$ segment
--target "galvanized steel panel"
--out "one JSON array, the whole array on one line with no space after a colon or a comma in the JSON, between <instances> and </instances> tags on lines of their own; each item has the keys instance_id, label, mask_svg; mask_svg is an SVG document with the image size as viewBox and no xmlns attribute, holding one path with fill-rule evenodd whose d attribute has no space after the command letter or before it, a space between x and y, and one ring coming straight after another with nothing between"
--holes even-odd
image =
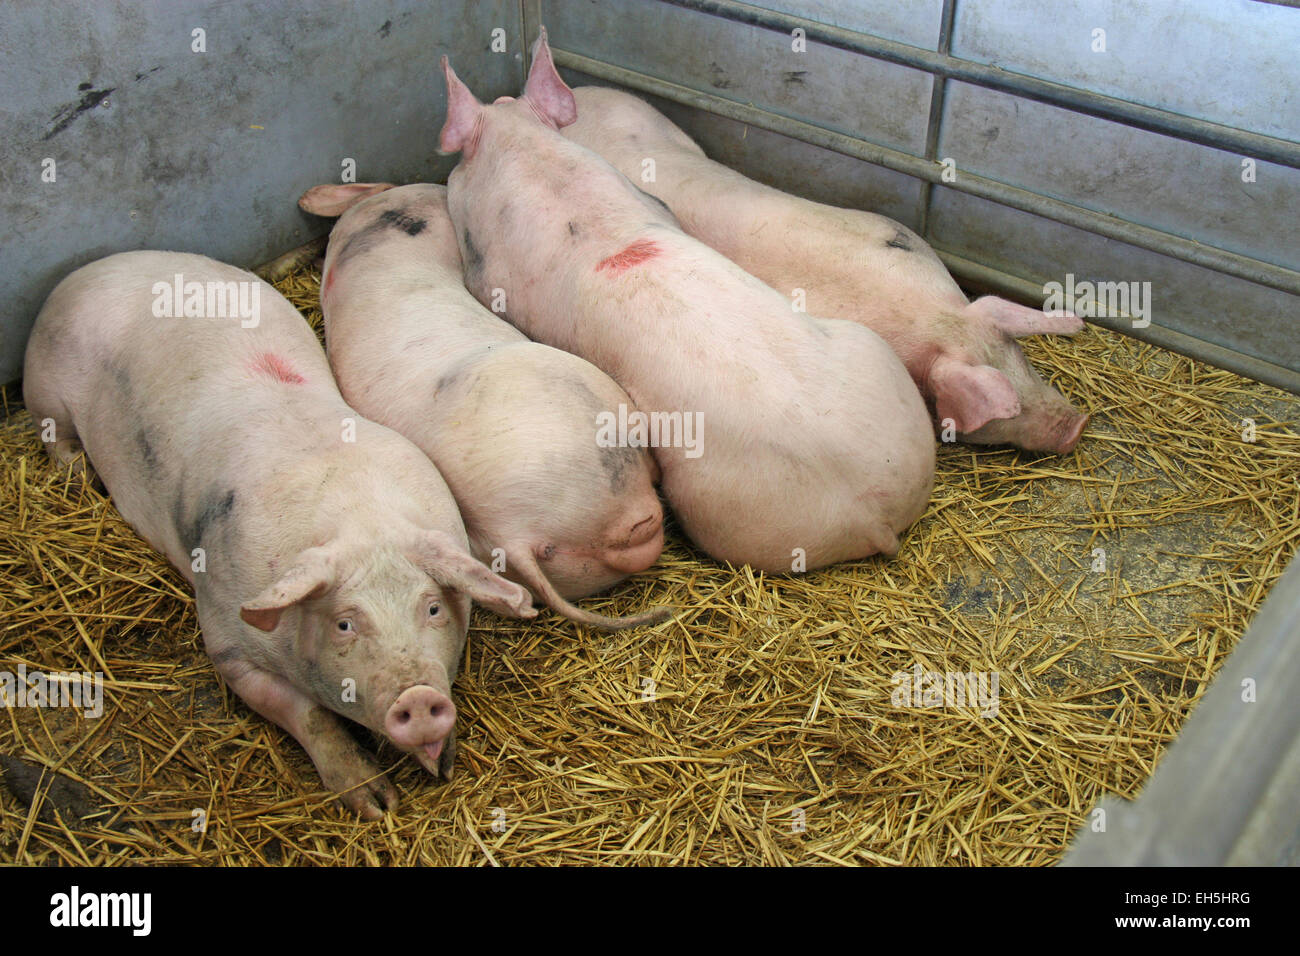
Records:
<instances>
[{"instance_id":1,"label":"galvanized steel panel","mask_svg":"<svg viewBox=\"0 0 1300 956\"><path fill-rule=\"evenodd\" d=\"M794 116L919 155L924 148L931 80L927 74L811 43L805 53L792 52L791 36L664 4L648 3L644 0L604 0L595 4L581 0L551 0L541 6L552 46L784 114Z\"/></svg>"},{"instance_id":2,"label":"galvanized steel panel","mask_svg":"<svg viewBox=\"0 0 1300 956\"><path fill-rule=\"evenodd\" d=\"M1300 11L1255 0L1073 0L1069 3L1045 3L1040 0L959 0L952 51L954 55L1215 122L1300 141L1300 94L1296 57L1300 47ZM1105 30L1106 53L1093 52L1093 30Z\"/></svg>"},{"instance_id":3,"label":"galvanized steel panel","mask_svg":"<svg viewBox=\"0 0 1300 956\"><path fill-rule=\"evenodd\" d=\"M763 7L846 29L933 49L938 44L943 5L943 0L909 0L905 3L878 3L846 2L842 0L769 0Z\"/></svg>"},{"instance_id":4,"label":"galvanized steel panel","mask_svg":"<svg viewBox=\"0 0 1300 956\"><path fill-rule=\"evenodd\" d=\"M1300 338L1296 334L1296 298L1234 277L1213 274L1192 265L951 190L935 190L930 220L934 245L1036 283L1063 281L1071 271L1077 280L1151 282L1154 323L1274 364L1300 369Z\"/></svg>"},{"instance_id":5,"label":"galvanized steel panel","mask_svg":"<svg viewBox=\"0 0 1300 956\"><path fill-rule=\"evenodd\" d=\"M6 97L0 115L1 217L7 233L0 241L0 290L7 312L0 324L0 383L18 378L28 331L45 296L75 266L120 250L158 248L197 252L245 266L265 261L322 231L324 223L297 210L297 195L317 182L339 181L344 157L356 160L358 178L409 181L445 177L453 161L434 155L446 95L436 67L439 52L453 53L462 76L484 97L517 91L522 67L519 10L514 2L391 0L357 3L286 0L271 7L249 1L186 0L145 4L119 0L92 4L57 2L0 5L0 70ZM489 53L490 29L500 26L511 32L509 53ZM205 30L206 53L191 52L193 29ZM56 182L42 182L42 160L55 159Z\"/></svg>"},{"instance_id":6,"label":"galvanized steel panel","mask_svg":"<svg viewBox=\"0 0 1300 956\"><path fill-rule=\"evenodd\" d=\"M832 205L869 208L914 227L921 185L914 178L774 133L645 94L638 94L694 138L711 158L733 168L743 169L751 178L774 187ZM561 70L565 80L575 86L611 85L576 71Z\"/></svg>"},{"instance_id":7,"label":"galvanized steel panel","mask_svg":"<svg viewBox=\"0 0 1300 956\"><path fill-rule=\"evenodd\" d=\"M1300 244L1277 241L1296 233L1294 203L1300 192L1300 170L1264 163L1255 164L1255 182L1244 182L1241 156L961 83L951 83L948 90L940 155L953 157L960 168L1171 233L1295 269L1300 269Z\"/></svg>"}]
</instances>

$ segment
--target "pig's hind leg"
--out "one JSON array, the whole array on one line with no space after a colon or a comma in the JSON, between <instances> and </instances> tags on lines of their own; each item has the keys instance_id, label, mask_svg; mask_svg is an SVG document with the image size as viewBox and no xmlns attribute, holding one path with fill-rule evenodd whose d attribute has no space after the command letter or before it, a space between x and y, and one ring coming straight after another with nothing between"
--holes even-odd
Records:
<instances>
[{"instance_id":1,"label":"pig's hind leg","mask_svg":"<svg viewBox=\"0 0 1300 956\"><path fill-rule=\"evenodd\" d=\"M61 401L46 402L38 389L28 389L25 400L35 427L47 453L58 465L68 468L75 474L84 474L93 477L93 473L89 467L81 441Z\"/></svg>"},{"instance_id":2,"label":"pig's hind leg","mask_svg":"<svg viewBox=\"0 0 1300 956\"><path fill-rule=\"evenodd\" d=\"M81 442L73 422L73 417L65 402L68 368L58 363L55 358L59 354L52 338L59 330L58 322L54 324L54 332L38 323L27 350L23 380L23 399L45 450L56 463L80 473L89 471Z\"/></svg>"}]
</instances>

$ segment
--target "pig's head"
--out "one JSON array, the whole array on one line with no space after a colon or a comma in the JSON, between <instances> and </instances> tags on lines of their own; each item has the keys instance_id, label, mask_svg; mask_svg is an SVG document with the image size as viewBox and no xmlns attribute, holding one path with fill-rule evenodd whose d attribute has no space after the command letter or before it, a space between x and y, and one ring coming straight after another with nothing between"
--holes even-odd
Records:
<instances>
[{"instance_id":1,"label":"pig's head","mask_svg":"<svg viewBox=\"0 0 1300 956\"><path fill-rule=\"evenodd\" d=\"M453 71L446 55L441 58L448 92L447 116L439 137L439 150L444 153L460 152L464 160L470 160L476 151L491 112L522 114L531 116L544 125L557 130L574 122L577 118L576 102L572 91L564 82L556 70L543 26L532 49L531 65L523 94L517 98L505 96L497 98L490 107L483 105Z\"/></svg>"},{"instance_id":2,"label":"pig's head","mask_svg":"<svg viewBox=\"0 0 1300 956\"><path fill-rule=\"evenodd\" d=\"M946 418L952 421L962 441L980 444L1012 444L1028 450L1065 454L1075 448L1089 417L1075 408L1033 369L1014 339L1037 334L1073 334L1083 328L1083 322L1071 313L1049 314L988 295L949 318L952 331L929 366L922 391L933 400L936 416L941 429Z\"/></svg>"},{"instance_id":3,"label":"pig's head","mask_svg":"<svg viewBox=\"0 0 1300 956\"><path fill-rule=\"evenodd\" d=\"M240 608L243 621L268 635L265 647L250 649L250 659L277 673L321 705L373 730L413 757L431 773L450 779L454 754L455 709L450 692L465 645L471 598L497 612L517 617L535 616L527 590L489 571L445 532L413 529L405 547L347 547L337 540L302 552L276 582Z\"/></svg>"}]
</instances>

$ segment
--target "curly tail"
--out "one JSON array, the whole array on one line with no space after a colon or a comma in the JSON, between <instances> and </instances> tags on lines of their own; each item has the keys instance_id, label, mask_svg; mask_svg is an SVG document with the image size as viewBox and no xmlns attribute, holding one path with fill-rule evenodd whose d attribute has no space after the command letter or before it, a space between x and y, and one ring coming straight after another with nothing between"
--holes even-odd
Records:
<instances>
[{"instance_id":1,"label":"curly tail","mask_svg":"<svg viewBox=\"0 0 1300 956\"><path fill-rule=\"evenodd\" d=\"M659 623L671 617L674 609L666 607L658 607L638 614L621 617L611 617L583 610L572 604L557 592L540 567L530 550L526 548L516 553L507 552L507 561L527 586L547 605L568 619L605 630L619 630Z\"/></svg>"}]
</instances>

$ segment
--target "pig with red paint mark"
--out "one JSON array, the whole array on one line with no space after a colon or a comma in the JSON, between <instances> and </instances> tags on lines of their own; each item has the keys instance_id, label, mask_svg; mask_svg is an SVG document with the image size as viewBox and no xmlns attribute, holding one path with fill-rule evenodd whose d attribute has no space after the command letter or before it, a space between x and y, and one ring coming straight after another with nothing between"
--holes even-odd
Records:
<instances>
[{"instance_id":1,"label":"pig with red paint mark","mask_svg":"<svg viewBox=\"0 0 1300 956\"><path fill-rule=\"evenodd\" d=\"M331 233L321 286L328 354L344 398L362 413L408 437L431 457L457 499L474 553L566 617L595 627L618 629L664 620L666 608L615 619L576 607L568 600L598 592L653 564L663 548L663 514L655 488L655 463L646 448L598 446L596 418L632 401L608 376L577 356L534 342L485 308L465 289L455 232L447 212L446 189L441 185L323 184L308 190L298 202L306 212L341 217Z\"/></svg>"},{"instance_id":2,"label":"pig with red paint mark","mask_svg":"<svg viewBox=\"0 0 1300 956\"><path fill-rule=\"evenodd\" d=\"M924 403L901 362L877 335L854 323L793 314L788 300L679 228L670 212L594 153L558 134L576 116L573 95L556 72L543 32L536 44L524 95L482 105L443 60L449 109L439 142L443 151L462 153L448 183L449 208L461 250L467 287L484 303L503 298L506 318L531 338L582 356L613 377L645 414L698 416L705 431L699 455L672 445L654 448L665 493L686 532L702 549L719 559L774 572L798 571L898 549L898 535L924 511L932 488L935 448Z\"/></svg>"},{"instance_id":3,"label":"pig with red paint mark","mask_svg":"<svg viewBox=\"0 0 1300 956\"><path fill-rule=\"evenodd\" d=\"M528 592L473 560L453 496L428 457L401 435L362 417L342 400L315 335L292 305L254 275L201 256L168 252L126 252L78 268L53 290L38 317L25 354L24 399L52 458L79 467L83 450L125 519L192 584L206 650L229 687L255 710L291 733L307 750L326 785L363 817L378 818L398 797L377 763L351 736L339 716L364 724L437 776L451 777L456 712L450 693L464 647L471 599L506 615L534 617ZM261 311L255 326L242 327L238 317L159 317L152 308L156 281L175 274L200 282L257 283Z\"/></svg>"},{"instance_id":4,"label":"pig with red paint mark","mask_svg":"<svg viewBox=\"0 0 1300 956\"><path fill-rule=\"evenodd\" d=\"M678 127L640 98L608 88L582 87L574 91L578 119L563 130L566 137L596 152L672 209L684 229L784 294L803 289L808 312L858 322L880 334L899 355L931 407L940 433L948 421L963 441L984 444L1013 444L1027 449L1064 454L1075 448L1088 419L1034 371L1014 339L1044 333L1073 334L1084 324L1071 313L1049 314L989 295L969 303L936 254L919 236L893 220L872 213L823 205L759 184L711 159Z\"/></svg>"}]
</instances>

